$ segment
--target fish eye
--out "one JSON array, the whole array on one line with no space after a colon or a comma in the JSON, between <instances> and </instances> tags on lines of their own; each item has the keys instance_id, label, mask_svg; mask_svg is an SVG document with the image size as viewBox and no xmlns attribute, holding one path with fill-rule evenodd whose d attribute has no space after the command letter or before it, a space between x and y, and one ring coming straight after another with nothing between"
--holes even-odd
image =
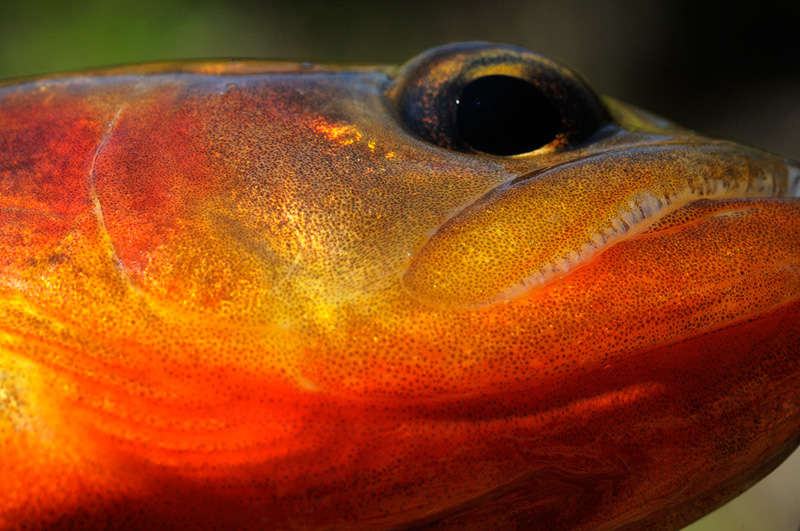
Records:
<instances>
[{"instance_id":1,"label":"fish eye","mask_svg":"<svg viewBox=\"0 0 800 531\"><path fill-rule=\"evenodd\" d=\"M387 88L387 95L395 106L404 125L420 138L444 148L458 151L503 156L512 156L562 150L578 146L610 121L607 110L589 86L570 70L550 60L518 47L477 43L467 43L436 48L412 60L401 68Z\"/></svg>"},{"instance_id":2,"label":"fish eye","mask_svg":"<svg viewBox=\"0 0 800 531\"><path fill-rule=\"evenodd\" d=\"M465 144L478 151L496 155L513 155L533 151L553 141L560 130L561 118L556 106L530 83L514 77L502 75L489 75L477 79L466 85L456 100L456 128Z\"/></svg>"}]
</instances>

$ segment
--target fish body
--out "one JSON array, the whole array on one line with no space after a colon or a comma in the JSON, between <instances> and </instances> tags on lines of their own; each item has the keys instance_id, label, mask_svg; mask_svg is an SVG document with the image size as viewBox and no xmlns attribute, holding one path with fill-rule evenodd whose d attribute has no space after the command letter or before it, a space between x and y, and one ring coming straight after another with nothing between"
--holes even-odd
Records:
<instances>
[{"instance_id":1,"label":"fish body","mask_svg":"<svg viewBox=\"0 0 800 531\"><path fill-rule=\"evenodd\" d=\"M579 76L546 58L512 46L465 44L433 49L401 67L330 67L307 64L246 62L164 63L9 82L0 87L0 463L0 529L535 529L566 530L678 529L738 494L779 464L800 441L800 171L793 161L720 140L709 139L594 92Z\"/></svg>"}]
</instances>

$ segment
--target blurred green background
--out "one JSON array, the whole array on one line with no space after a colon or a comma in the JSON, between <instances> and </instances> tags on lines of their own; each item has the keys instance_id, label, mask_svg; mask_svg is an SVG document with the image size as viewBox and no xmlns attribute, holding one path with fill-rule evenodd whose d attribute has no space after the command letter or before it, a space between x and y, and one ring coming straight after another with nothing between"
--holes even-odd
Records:
<instances>
[{"instance_id":1,"label":"blurred green background","mask_svg":"<svg viewBox=\"0 0 800 531\"><path fill-rule=\"evenodd\" d=\"M255 57L337 62L400 63L428 47L453 41L488 40L522 45L570 65L584 75L599 91L648 109L694 129L800 159L800 17L795 3L703 3L696 0L610 1L567 0L534 2L503 0L411 1L233 0L226 1L146 0L131 3L118 0L0 0L0 78L163 59L210 57ZM800 521L800 453L790 463L741 502L692 527L693 531L797 531Z\"/></svg>"}]
</instances>

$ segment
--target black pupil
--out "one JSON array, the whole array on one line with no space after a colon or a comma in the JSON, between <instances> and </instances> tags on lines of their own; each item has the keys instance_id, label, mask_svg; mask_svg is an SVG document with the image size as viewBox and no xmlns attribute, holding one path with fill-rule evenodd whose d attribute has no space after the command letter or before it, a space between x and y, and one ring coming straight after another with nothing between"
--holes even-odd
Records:
<instances>
[{"instance_id":1,"label":"black pupil","mask_svg":"<svg viewBox=\"0 0 800 531\"><path fill-rule=\"evenodd\" d=\"M479 78L469 83L462 92L457 101L456 121L459 132L464 142L476 150L491 154L505 156L525 153L546 145L554 139L559 131L561 123L560 116L554 104L533 85L521 79L503 75L492 75Z\"/></svg>"}]
</instances>

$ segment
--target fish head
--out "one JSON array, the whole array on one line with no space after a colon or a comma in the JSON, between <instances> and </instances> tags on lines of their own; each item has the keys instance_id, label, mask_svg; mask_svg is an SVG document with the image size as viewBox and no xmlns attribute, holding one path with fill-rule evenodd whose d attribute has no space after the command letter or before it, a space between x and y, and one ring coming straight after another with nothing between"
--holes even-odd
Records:
<instances>
[{"instance_id":1,"label":"fish head","mask_svg":"<svg viewBox=\"0 0 800 531\"><path fill-rule=\"evenodd\" d=\"M712 509L763 476L796 446L800 429L800 220L798 164L785 158L698 134L594 92L578 75L549 59L513 46L470 43L432 49L399 68L251 62L165 63L9 83L0 89L0 296L0 446L7 457L1 467L15 494L0 504L8 524L63 521L97 529L110 520L134 528L224 526L321 529L472 528L622 529L634 526L676 528Z\"/></svg>"}]
</instances>

